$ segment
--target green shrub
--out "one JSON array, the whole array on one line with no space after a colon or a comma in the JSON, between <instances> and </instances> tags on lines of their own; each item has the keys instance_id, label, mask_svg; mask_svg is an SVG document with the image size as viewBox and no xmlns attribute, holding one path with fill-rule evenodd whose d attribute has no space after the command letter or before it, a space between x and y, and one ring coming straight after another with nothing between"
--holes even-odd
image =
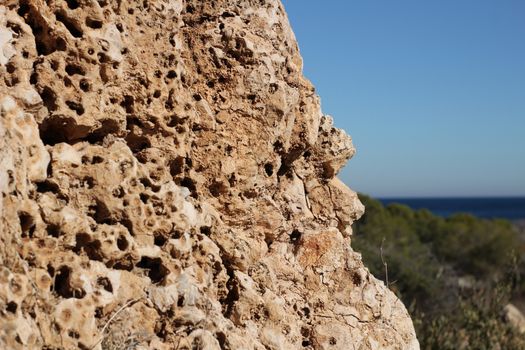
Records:
<instances>
[{"instance_id":1,"label":"green shrub","mask_svg":"<svg viewBox=\"0 0 525 350\"><path fill-rule=\"evenodd\" d=\"M366 212L362 219L354 224L353 248L362 253L364 262L375 276L383 280L404 302L413 318L422 349L525 349L525 342L501 318L502 309L512 295L523 295L525 284L521 278L524 270L523 244L516 228L506 220L483 220L467 214L460 214L447 218L441 218L424 209L415 211L401 204L391 204L385 207L378 201L360 194L361 201L365 204ZM458 277L471 276L472 285L464 290L458 286ZM496 287L501 280L507 280L506 287ZM388 277L385 268L386 262L388 267Z\"/></svg>"}]
</instances>

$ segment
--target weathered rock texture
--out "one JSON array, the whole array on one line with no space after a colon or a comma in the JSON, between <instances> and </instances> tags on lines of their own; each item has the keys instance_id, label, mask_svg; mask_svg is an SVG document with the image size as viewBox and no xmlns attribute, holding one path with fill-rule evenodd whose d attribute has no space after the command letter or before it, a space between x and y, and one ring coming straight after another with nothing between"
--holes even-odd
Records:
<instances>
[{"instance_id":1,"label":"weathered rock texture","mask_svg":"<svg viewBox=\"0 0 525 350\"><path fill-rule=\"evenodd\" d=\"M364 267L359 255L350 248L351 225L364 211L355 194L334 177L354 151L350 137L332 126L331 118L322 114L313 86L301 76L302 62L284 11L278 0L215 1L179 0L116 1L108 0L2 0L0 7L0 286L0 349L119 349L127 347L154 349L418 349L412 323L402 303Z\"/></svg>"}]
</instances>

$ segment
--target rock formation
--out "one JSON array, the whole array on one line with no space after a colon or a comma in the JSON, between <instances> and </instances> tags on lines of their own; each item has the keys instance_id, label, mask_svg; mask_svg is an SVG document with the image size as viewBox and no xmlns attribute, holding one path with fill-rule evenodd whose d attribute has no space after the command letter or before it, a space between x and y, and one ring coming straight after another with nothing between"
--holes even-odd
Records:
<instances>
[{"instance_id":1,"label":"rock formation","mask_svg":"<svg viewBox=\"0 0 525 350\"><path fill-rule=\"evenodd\" d=\"M364 211L356 195L334 176L354 152L350 137L332 126L331 118L322 114L313 86L302 76L302 61L283 8L278 0L215 1L179 0L1 0L0 11L0 349L418 349L412 323L402 303L364 267L359 255L350 248L351 225Z\"/></svg>"}]
</instances>

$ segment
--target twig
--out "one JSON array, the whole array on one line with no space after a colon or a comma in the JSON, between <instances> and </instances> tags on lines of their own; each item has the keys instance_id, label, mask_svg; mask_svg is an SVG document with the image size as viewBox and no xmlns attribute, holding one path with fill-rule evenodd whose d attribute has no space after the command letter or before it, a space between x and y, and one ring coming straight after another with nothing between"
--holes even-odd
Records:
<instances>
[{"instance_id":1,"label":"twig","mask_svg":"<svg viewBox=\"0 0 525 350\"><path fill-rule=\"evenodd\" d=\"M111 317L106 323L102 329L101 332L101 336L99 340L89 349L93 350L99 343L103 341L105 332L110 323L115 319L118 314L128 307L137 302L141 299L140 298L138 299L133 299L129 301L119 308Z\"/></svg>"},{"instance_id":2,"label":"twig","mask_svg":"<svg viewBox=\"0 0 525 350\"><path fill-rule=\"evenodd\" d=\"M381 243L380 252L380 254L381 260L385 268L385 280L387 288L390 286L388 276L388 265L386 261L384 260L383 255L383 246L385 239L384 237Z\"/></svg>"}]
</instances>

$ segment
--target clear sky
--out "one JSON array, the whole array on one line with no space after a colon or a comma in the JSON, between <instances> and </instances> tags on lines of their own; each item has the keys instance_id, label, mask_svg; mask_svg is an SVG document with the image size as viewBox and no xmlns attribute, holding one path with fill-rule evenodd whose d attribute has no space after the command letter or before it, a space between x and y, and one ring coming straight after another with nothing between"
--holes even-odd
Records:
<instances>
[{"instance_id":1,"label":"clear sky","mask_svg":"<svg viewBox=\"0 0 525 350\"><path fill-rule=\"evenodd\" d=\"M336 126L343 128L351 135L357 148L357 154L341 172L340 177L353 189L378 197L473 196L525 195L525 0L513 0L283 0L303 56L305 75L314 83L321 98L323 112L334 116Z\"/></svg>"}]
</instances>

